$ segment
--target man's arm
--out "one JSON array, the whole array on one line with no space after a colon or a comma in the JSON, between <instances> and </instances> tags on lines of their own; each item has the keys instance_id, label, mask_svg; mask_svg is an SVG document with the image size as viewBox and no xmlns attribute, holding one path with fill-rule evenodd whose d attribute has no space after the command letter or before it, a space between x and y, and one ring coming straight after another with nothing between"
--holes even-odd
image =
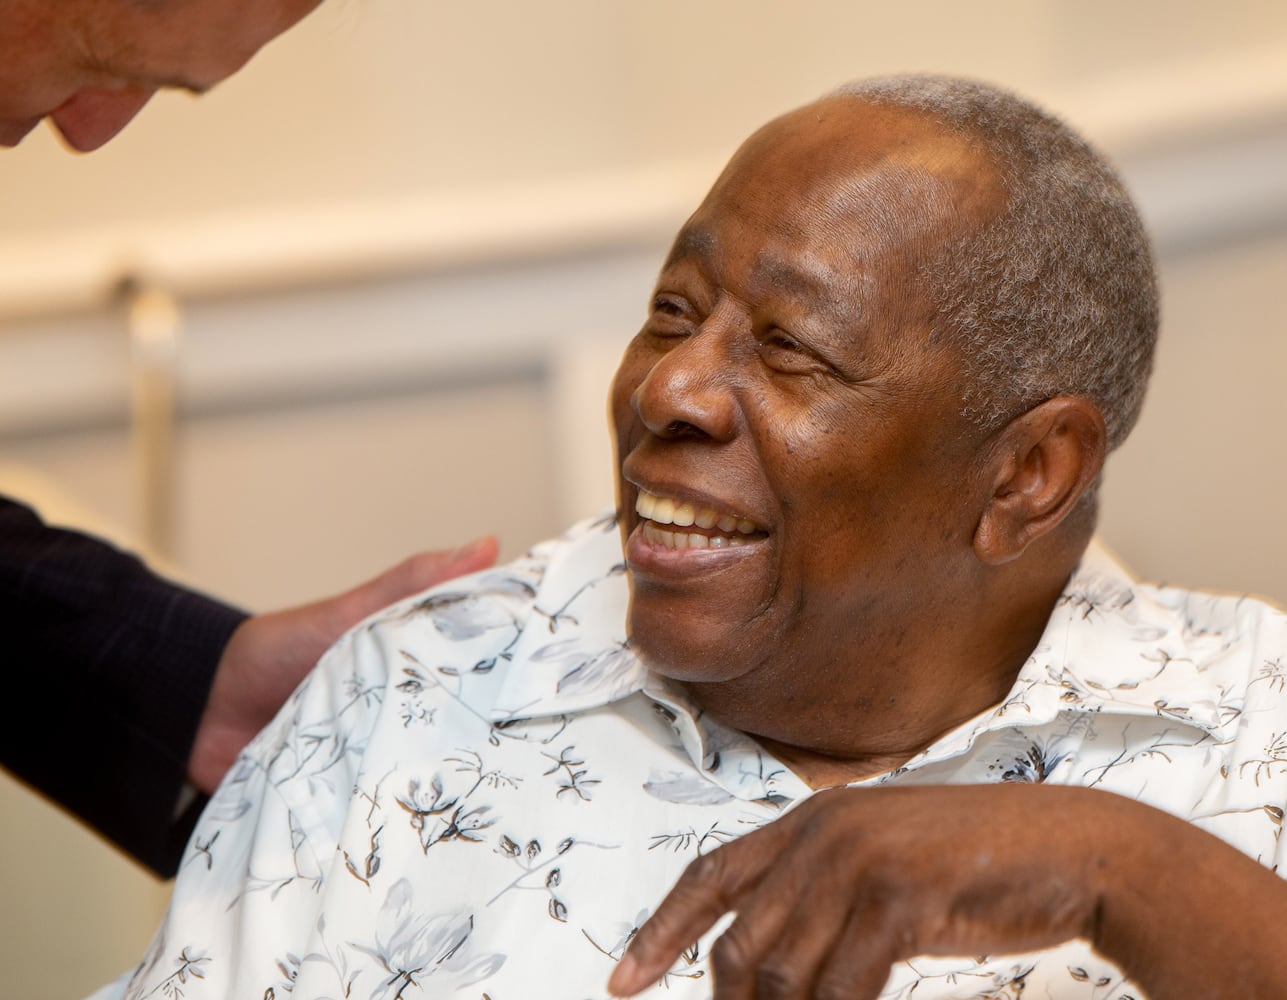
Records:
<instances>
[{"instance_id":1,"label":"man's arm","mask_svg":"<svg viewBox=\"0 0 1287 1000\"><path fill-rule=\"evenodd\" d=\"M1002 785L833 790L821 793L781 819L694 862L637 935L608 983L612 994L629 997L660 977L687 947L728 911L738 917L711 950L716 1000L790 998L862 1000L877 997L894 961L924 955L1016 954L1084 937L1158 1000L1281 997L1287 984L1287 887L1275 873L1188 823L1124 797L1088 789L1006 784Z\"/></svg>"},{"instance_id":2,"label":"man's arm","mask_svg":"<svg viewBox=\"0 0 1287 1000\"><path fill-rule=\"evenodd\" d=\"M0 730L0 763L69 810L161 875L172 875L196 813L174 816L186 780L209 792L243 745L272 715L330 642L349 626L385 603L456 575L492 564L496 543L490 538L448 554L418 556L346 595L289 611L254 617L158 577L136 558L90 536L46 526L31 509L0 497L0 618L7 642L8 722Z\"/></svg>"}]
</instances>

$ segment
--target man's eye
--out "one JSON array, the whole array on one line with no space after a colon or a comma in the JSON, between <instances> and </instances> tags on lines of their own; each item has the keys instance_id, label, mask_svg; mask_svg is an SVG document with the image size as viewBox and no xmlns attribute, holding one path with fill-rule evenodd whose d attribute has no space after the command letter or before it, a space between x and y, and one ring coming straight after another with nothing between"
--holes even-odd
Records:
<instances>
[{"instance_id":1,"label":"man's eye","mask_svg":"<svg viewBox=\"0 0 1287 1000\"><path fill-rule=\"evenodd\" d=\"M789 374L802 374L820 371L820 361L802 344L785 332L773 329L761 337L759 343L759 351L766 364L772 369Z\"/></svg>"},{"instance_id":2,"label":"man's eye","mask_svg":"<svg viewBox=\"0 0 1287 1000\"><path fill-rule=\"evenodd\" d=\"M652 303L652 312L665 315L678 317L683 315L685 310L683 304L671 297L667 296L657 296Z\"/></svg>"},{"instance_id":3,"label":"man's eye","mask_svg":"<svg viewBox=\"0 0 1287 1000\"><path fill-rule=\"evenodd\" d=\"M648 319L645 328L655 336L666 338L688 337L696 328L688 302L678 296L668 295L656 295L652 301Z\"/></svg>"}]
</instances>

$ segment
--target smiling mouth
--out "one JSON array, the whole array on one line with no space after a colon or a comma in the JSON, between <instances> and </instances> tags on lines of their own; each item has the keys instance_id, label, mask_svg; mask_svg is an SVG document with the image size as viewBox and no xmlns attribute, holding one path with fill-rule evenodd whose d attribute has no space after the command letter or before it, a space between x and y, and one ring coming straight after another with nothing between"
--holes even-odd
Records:
<instances>
[{"instance_id":1,"label":"smiling mouth","mask_svg":"<svg viewBox=\"0 0 1287 1000\"><path fill-rule=\"evenodd\" d=\"M740 516L656 495L640 489L636 501L635 510L643 519L641 527L644 539L651 545L672 549L701 548L719 548L739 546L763 537L765 533L754 521Z\"/></svg>"}]
</instances>

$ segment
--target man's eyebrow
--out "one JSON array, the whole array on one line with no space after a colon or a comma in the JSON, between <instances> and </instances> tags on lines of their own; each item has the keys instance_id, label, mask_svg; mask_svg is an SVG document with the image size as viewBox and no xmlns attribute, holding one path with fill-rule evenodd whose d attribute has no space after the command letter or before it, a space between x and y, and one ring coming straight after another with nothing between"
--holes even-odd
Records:
<instances>
[{"instance_id":1,"label":"man's eyebrow","mask_svg":"<svg viewBox=\"0 0 1287 1000\"><path fill-rule=\"evenodd\" d=\"M825 309L834 308L839 277L831 269L819 264L817 268L802 267L798 264L767 253L761 253L757 258L755 268L755 282L786 294L792 298Z\"/></svg>"},{"instance_id":2,"label":"man's eyebrow","mask_svg":"<svg viewBox=\"0 0 1287 1000\"><path fill-rule=\"evenodd\" d=\"M663 266L663 270L680 260L689 257L695 257L702 261L707 261L714 256L716 249L716 240L709 231L701 229L684 229L679 233Z\"/></svg>"},{"instance_id":3,"label":"man's eyebrow","mask_svg":"<svg viewBox=\"0 0 1287 1000\"><path fill-rule=\"evenodd\" d=\"M751 281L762 290L771 289L808 306L815 312L839 317L849 308L856 307L856 297L850 293L843 296L844 307L837 298L837 293L850 283L820 261L810 268L811 258L805 258L806 267L763 249L757 254ZM695 260L700 266L717 260L719 252L718 241L711 231L700 227L680 231L663 266L662 271L683 260Z\"/></svg>"}]
</instances>

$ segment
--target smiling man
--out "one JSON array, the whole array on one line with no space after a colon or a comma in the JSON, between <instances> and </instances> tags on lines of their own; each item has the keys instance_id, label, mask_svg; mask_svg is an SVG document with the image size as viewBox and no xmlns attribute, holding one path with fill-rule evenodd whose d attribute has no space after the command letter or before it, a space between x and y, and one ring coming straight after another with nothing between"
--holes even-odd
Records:
<instances>
[{"instance_id":1,"label":"smiling man","mask_svg":"<svg viewBox=\"0 0 1287 1000\"><path fill-rule=\"evenodd\" d=\"M1157 327L1149 249L1130 201L1102 159L1059 123L1004 92L964 81L911 77L858 84L772 122L745 143L680 233L612 387L620 508L506 567L395 605L345 636L232 770L195 830L165 923L140 967L106 996L151 997L199 976L204 996L584 998L654 989L670 998L1057 997L1272 997L1287 980L1280 836L1287 789L1280 724L1287 706L1287 618L1263 604L1140 585L1091 541L1103 456L1126 436L1140 409Z\"/></svg>"},{"instance_id":2,"label":"smiling man","mask_svg":"<svg viewBox=\"0 0 1287 1000\"><path fill-rule=\"evenodd\" d=\"M856 121L849 99L838 98L774 124L749 140L681 233L658 282L651 319L625 356L614 396L625 508L653 494L735 513L754 530L733 537L743 545L705 552L661 544L649 520L626 540L633 585L631 639L652 669L687 683L714 716L773 745L783 762L829 783L896 767L961 720L1002 699L1041 630L1090 527L1077 517L1044 545L1053 555L1001 574L990 567L1010 552L982 555L971 543L997 472L983 465L995 427L964 412L964 355L941 325L935 300L914 290L926 256L959 253L954 237L995 217L1002 203L1000 179L987 157L944 135L932 118L868 110ZM1085 445L1053 501L1074 506L1097 472L1104 429L1086 400L1067 397L1043 401L1041 415ZM882 651L859 684L818 672L817 663L834 662L838 635L855 648ZM1147 255L1142 239L1134 246L1139 336L1151 336ZM958 637L971 634L995 636L984 660ZM787 697L792 710L765 714L762 706Z\"/></svg>"},{"instance_id":3,"label":"smiling man","mask_svg":"<svg viewBox=\"0 0 1287 1000\"><path fill-rule=\"evenodd\" d=\"M15 146L45 117L72 148L84 152L98 148L117 134L161 88L203 93L242 67L265 44L313 10L320 0L0 0L0 146Z\"/></svg>"}]
</instances>

